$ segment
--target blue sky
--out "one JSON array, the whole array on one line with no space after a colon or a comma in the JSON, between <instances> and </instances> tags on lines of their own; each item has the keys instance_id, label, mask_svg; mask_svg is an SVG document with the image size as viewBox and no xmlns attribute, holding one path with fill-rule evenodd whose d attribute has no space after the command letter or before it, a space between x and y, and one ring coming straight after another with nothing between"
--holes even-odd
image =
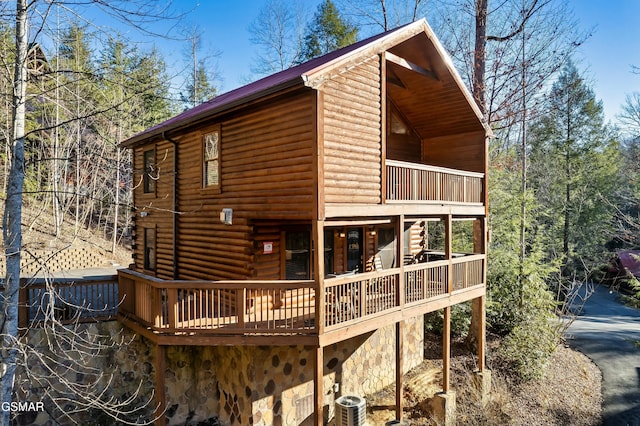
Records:
<instances>
[{"instance_id":1,"label":"blue sky","mask_svg":"<svg viewBox=\"0 0 640 426\"><path fill-rule=\"evenodd\" d=\"M631 74L631 65L640 66L640 24L640 0L567 0L573 10L579 26L585 30L594 28L593 35L580 49L576 58L579 67L584 71L596 94L603 102L607 118L613 120L628 93L640 90L640 75ZM186 27L197 25L202 32L202 55L215 51L220 53L215 62L222 78L219 87L225 92L247 83L251 76L249 69L254 53L253 47L249 40L248 27L266 0L175 0L174 4L180 9L193 11L178 25ZM165 54L170 67L184 66L186 44L155 40ZM320 0L299 0L310 12L314 12Z\"/></svg>"},{"instance_id":2,"label":"blue sky","mask_svg":"<svg viewBox=\"0 0 640 426\"><path fill-rule=\"evenodd\" d=\"M640 0L571 0L570 3L581 26L585 28L595 27L594 34L580 50L578 57L582 61L578 64L586 71L586 76L592 80L596 96L603 101L606 115L610 119L618 113L626 95L634 91L640 91L640 75L631 73L631 64L640 67Z\"/></svg>"}]
</instances>

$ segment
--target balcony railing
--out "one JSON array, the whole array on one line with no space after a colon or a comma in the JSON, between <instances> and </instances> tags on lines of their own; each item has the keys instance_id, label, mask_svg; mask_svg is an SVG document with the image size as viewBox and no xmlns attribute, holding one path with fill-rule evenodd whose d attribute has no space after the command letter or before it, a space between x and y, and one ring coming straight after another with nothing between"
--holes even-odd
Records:
<instances>
[{"instance_id":1,"label":"balcony railing","mask_svg":"<svg viewBox=\"0 0 640 426\"><path fill-rule=\"evenodd\" d=\"M435 261L404 266L404 278L400 280L403 269L397 268L325 279L322 298L324 309L315 309L320 290L314 281L165 281L127 270L120 272L120 313L141 323L159 333L181 334L186 333L237 335L321 334L320 324L325 333L356 323L372 320L405 307L415 308L437 299L484 283L485 255L468 255L448 260Z\"/></svg>"},{"instance_id":2,"label":"balcony railing","mask_svg":"<svg viewBox=\"0 0 640 426\"><path fill-rule=\"evenodd\" d=\"M171 281L158 279L131 271L120 271L120 295L123 300L120 309L120 313L132 316L142 323L159 332L201 332L227 334L310 333L314 331L315 321L315 303L316 285L314 281Z\"/></svg>"},{"instance_id":3,"label":"balcony railing","mask_svg":"<svg viewBox=\"0 0 640 426\"><path fill-rule=\"evenodd\" d=\"M484 273L485 255L468 255L448 260L421 263L404 266L404 290L400 298L400 267L383 271L351 275L325 280L325 331L341 327L350 323L373 319L386 311L424 304L438 297L484 284Z\"/></svg>"},{"instance_id":4,"label":"balcony railing","mask_svg":"<svg viewBox=\"0 0 640 426\"><path fill-rule=\"evenodd\" d=\"M386 198L387 202L404 201L425 201L476 204L481 204L483 200L484 174L426 165L390 160L386 160L387 181L386 190Z\"/></svg>"}]
</instances>

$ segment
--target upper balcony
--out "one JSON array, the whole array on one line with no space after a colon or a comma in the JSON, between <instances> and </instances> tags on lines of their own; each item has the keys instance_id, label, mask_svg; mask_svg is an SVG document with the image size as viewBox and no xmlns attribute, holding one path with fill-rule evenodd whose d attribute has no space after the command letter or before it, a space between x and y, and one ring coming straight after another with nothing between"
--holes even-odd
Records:
<instances>
[{"instance_id":1,"label":"upper balcony","mask_svg":"<svg viewBox=\"0 0 640 426\"><path fill-rule=\"evenodd\" d=\"M386 160L386 203L403 202L427 202L478 205L482 205L484 201L484 183L485 177L484 173L469 172L447 168L405 162L393 160Z\"/></svg>"}]
</instances>

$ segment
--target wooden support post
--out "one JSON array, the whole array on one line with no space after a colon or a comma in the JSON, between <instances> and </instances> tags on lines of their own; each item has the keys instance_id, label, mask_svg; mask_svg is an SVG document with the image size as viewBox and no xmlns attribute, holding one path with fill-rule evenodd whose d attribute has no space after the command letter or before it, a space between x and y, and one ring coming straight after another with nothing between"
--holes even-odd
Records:
<instances>
[{"instance_id":1,"label":"wooden support post","mask_svg":"<svg viewBox=\"0 0 640 426\"><path fill-rule=\"evenodd\" d=\"M175 288L168 288L167 291L168 315L168 323L169 329L174 330L177 328L178 310L178 299L177 294L178 290ZM188 307L187 310L183 312L183 316L188 314ZM188 320L190 318L183 318L183 320L186 319Z\"/></svg>"},{"instance_id":2,"label":"wooden support post","mask_svg":"<svg viewBox=\"0 0 640 426\"><path fill-rule=\"evenodd\" d=\"M381 102L381 110L380 108L381 116L381 203L384 205L387 199L389 190L389 186L386 163L387 143L387 84L381 84L381 94L380 98ZM380 64L381 81L386 82L387 74L386 60L385 58L386 52L382 52Z\"/></svg>"},{"instance_id":3,"label":"wooden support post","mask_svg":"<svg viewBox=\"0 0 640 426\"><path fill-rule=\"evenodd\" d=\"M452 215L450 214L445 216L445 248L445 258L448 262L447 285L447 292L450 293L453 291L453 275L452 252Z\"/></svg>"},{"instance_id":4,"label":"wooden support post","mask_svg":"<svg viewBox=\"0 0 640 426\"><path fill-rule=\"evenodd\" d=\"M472 303L472 314L474 314L477 320L477 343L478 365L478 371L483 372L485 368L486 334L486 296L481 296L481 297L474 299Z\"/></svg>"},{"instance_id":5,"label":"wooden support post","mask_svg":"<svg viewBox=\"0 0 640 426\"><path fill-rule=\"evenodd\" d=\"M449 306L444 308L443 333L443 350L442 354L443 358L443 373L442 384L443 392L449 392L450 382L450 347L451 343L450 336L451 307Z\"/></svg>"},{"instance_id":6,"label":"wooden support post","mask_svg":"<svg viewBox=\"0 0 640 426\"><path fill-rule=\"evenodd\" d=\"M156 418L155 422L156 426L166 426L166 402L165 379L166 360L165 362L166 348L162 345L157 345L156 348L155 377L155 383L156 410L155 414Z\"/></svg>"},{"instance_id":7,"label":"wooden support post","mask_svg":"<svg viewBox=\"0 0 640 426\"><path fill-rule=\"evenodd\" d=\"M236 310L237 324L240 329L245 327L247 308L247 290L245 286L244 288L236 290Z\"/></svg>"},{"instance_id":8,"label":"wooden support post","mask_svg":"<svg viewBox=\"0 0 640 426\"><path fill-rule=\"evenodd\" d=\"M323 412L323 371L324 367L323 354L323 346L315 347L314 377L314 408L315 426L323 426L324 417Z\"/></svg>"},{"instance_id":9,"label":"wooden support post","mask_svg":"<svg viewBox=\"0 0 640 426\"><path fill-rule=\"evenodd\" d=\"M405 297L405 284L404 261L404 248L405 244L404 223L405 218L404 215L400 215L397 220L398 220L397 230L398 236L398 246L396 251L399 265L400 269L397 292L397 297L396 306L402 307L404 305Z\"/></svg>"},{"instance_id":10,"label":"wooden support post","mask_svg":"<svg viewBox=\"0 0 640 426\"><path fill-rule=\"evenodd\" d=\"M163 326L162 309L162 289L150 286L148 286L150 292L152 292L151 301L151 305L150 307L152 318L156 327L159 328ZM143 306L148 302L145 300L139 300L140 305ZM140 310L145 313L148 311L144 308ZM145 282L145 286L149 285Z\"/></svg>"},{"instance_id":11,"label":"wooden support post","mask_svg":"<svg viewBox=\"0 0 640 426\"><path fill-rule=\"evenodd\" d=\"M476 346L478 358L478 371L484 371L485 351L486 321L486 316L485 295L472 301L472 314L471 323L467 340L470 347ZM473 231L474 253L481 254L485 256L482 262L482 282L486 287L486 250L487 246L486 229L486 219L484 217L475 219Z\"/></svg>"},{"instance_id":12,"label":"wooden support post","mask_svg":"<svg viewBox=\"0 0 640 426\"><path fill-rule=\"evenodd\" d=\"M486 221L484 217L478 218L473 221L473 238L474 254L486 254Z\"/></svg>"},{"instance_id":13,"label":"wooden support post","mask_svg":"<svg viewBox=\"0 0 640 426\"><path fill-rule=\"evenodd\" d=\"M312 237L313 235L313 250L315 254L312 261L313 262L314 276L316 284L315 307L315 327L319 334L324 333L325 317L325 299L324 278L325 274L324 263L324 249L325 245L324 240L324 221L318 220L313 222Z\"/></svg>"},{"instance_id":14,"label":"wooden support post","mask_svg":"<svg viewBox=\"0 0 640 426\"><path fill-rule=\"evenodd\" d=\"M29 305L28 296L28 291L26 287L27 280L21 277L19 286L18 317L18 327L25 330L28 326L30 320L29 315L28 303Z\"/></svg>"},{"instance_id":15,"label":"wooden support post","mask_svg":"<svg viewBox=\"0 0 640 426\"><path fill-rule=\"evenodd\" d=\"M396 403L396 420L400 422L402 421L403 411L403 342L405 325L404 321L399 321L396 325L396 387L395 391Z\"/></svg>"}]
</instances>

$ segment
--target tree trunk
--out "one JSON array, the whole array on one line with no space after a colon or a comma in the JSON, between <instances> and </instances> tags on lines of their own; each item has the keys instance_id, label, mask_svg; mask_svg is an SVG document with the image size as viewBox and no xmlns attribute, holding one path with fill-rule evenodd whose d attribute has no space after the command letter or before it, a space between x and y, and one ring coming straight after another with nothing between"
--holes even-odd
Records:
<instances>
[{"instance_id":1,"label":"tree trunk","mask_svg":"<svg viewBox=\"0 0 640 426\"><path fill-rule=\"evenodd\" d=\"M114 203L113 235L112 236L112 253L115 254L117 245L118 237L119 206L120 204L120 182L121 178L120 173L121 153L120 148L116 145L116 180L114 190L115 190Z\"/></svg>"},{"instance_id":2,"label":"tree trunk","mask_svg":"<svg viewBox=\"0 0 640 426\"><path fill-rule=\"evenodd\" d=\"M473 96L483 116L486 118L486 99L485 80L486 58L487 21L488 11L488 0L476 0L475 21L475 40L473 74Z\"/></svg>"},{"instance_id":3,"label":"tree trunk","mask_svg":"<svg viewBox=\"0 0 640 426\"><path fill-rule=\"evenodd\" d=\"M3 220L3 237L5 246L6 262L6 276L5 287L0 294L0 316L3 343L1 353L3 374L0 385L0 403L5 404L11 402L15 375L17 351L15 344L18 334L18 297L20 286L20 265L22 205L22 195L24 176L25 102L26 101L28 36L27 31L27 0L16 0L16 54L14 67L15 73L13 100L13 141L12 162L9 175L7 195ZM0 425L9 425L10 417L10 411L0 410Z\"/></svg>"},{"instance_id":4,"label":"tree trunk","mask_svg":"<svg viewBox=\"0 0 640 426\"><path fill-rule=\"evenodd\" d=\"M519 273L520 281L519 285L520 293L520 307L524 306L524 286L525 282L524 271L524 267L526 255L526 226L527 204L526 198L527 188L527 96L526 73L526 42L525 31L523 27L522 34L522 76L521 80L522 88L522 109L521 132L522 139L521 144L521 203L520 238L520 258Z\"/></svg>"},{"instance_id":5,"label":"tree trunk","mask_svg":"<svg viewBox=\"0 0 640 426\"><path fill-rule=\"evenodd\" d=\"M563 232L563 252L564 258L562 263L561 272L562 277L566 277L569 263L569 247L570 225L570 213L571 191L571 142L572 134L571 111L572 107L571 102L571 89L567 87L567 104L566 109L567 113L567 117L565 147L565 200Z\"/></svg>"}]
</instances>

